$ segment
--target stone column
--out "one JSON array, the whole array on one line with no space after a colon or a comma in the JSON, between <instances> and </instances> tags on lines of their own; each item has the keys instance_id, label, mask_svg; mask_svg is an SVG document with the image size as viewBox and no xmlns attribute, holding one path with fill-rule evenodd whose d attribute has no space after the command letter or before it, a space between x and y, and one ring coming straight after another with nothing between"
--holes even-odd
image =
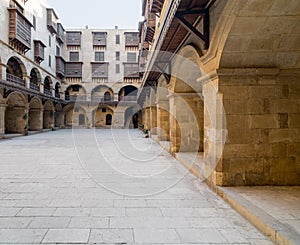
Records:
<instances>
[{"instance_id":1,"label":"stone column","mask_svg":"<svg viewBox=\"0 0 300 245\"><path fill-rule=\"evenodd\" d=\"M5 134L5 118L6 104L0 104L0 136Z\"/></svg>"},{"instance_id":2,"label":"stone column","mask_svg":"<svg viewBox=\"0 0 300 245\"><path fill-rule=\"evenodd\" d=\"M41 109L30 109L29 112L29 130L34 131L39 131L43 129L43 110Z\"/></svg>"},{"instance_id":3,"label":"stone column","mask_svg":"<svg viewBox=\"0 0 300 245\"><path fill-rule=\"evenodd\" d=\"M167 100L160 100L157 104L157 126L158 140L161 141L169 141L170 139L170 120L169 105L169 101Z\"/></svg>"},{"instance_id":4,"label":"stone column","mask_svg":"<svg viewBox=\"0 0 300 245\"><path fill-rule=\"evenodd\" d=\"M55 116L54 115L54 111L50 110L44 110L43 121L43 128L48 129L50 129L54 127L54 120Z\"/></svg>"},{"instance_id":5,"label":"stone column","mask_svg":"<svg viewBox=\"0 0 300 245\"><path fill-rule=\"evenodd\" d=\"M30 79L31 77L26 75L26 76L23 77L23 78L25 81L25 87L29 89L30 87Z\"/></svg>"},{"instance_id":6,"label":"stone column","mask_svg":"<svg viewBox=\"0 0 300 245\"><path fill-rule=\"evenodd\" d=\"M172 94L171 94L167 97L169 97L169 105L170 111L171 113L169 118L170 120L169 127L170 125L170 149L171 153L175 153L179 151L180 149L181 141L180 128L178 124L178 122L176 118L178 114L177 108L176 107L178 103L179 101L180 103L180 98Z\"/></svg>"},{"instance_id":7,"label":"stone column","mask_svg":"<svg viewBox=\"0 0 300 245\"><path fill-rule=\"evenodd\" d=\"M150 109L150 122L151 134L156 135L157 133L157 110L156 106L151 106Z\"/></svg>"},{"instance_id":8,"label":"stone column","mask_svg":"<svg viewBox=\"0 0 300 245\"><path fill-rule=\"evenodd\" d=\"M56 111L55 126L58 127L63 128L65 126L64 123L64 113L61 111L57 112Z\"/></svg>"}]
</instances>

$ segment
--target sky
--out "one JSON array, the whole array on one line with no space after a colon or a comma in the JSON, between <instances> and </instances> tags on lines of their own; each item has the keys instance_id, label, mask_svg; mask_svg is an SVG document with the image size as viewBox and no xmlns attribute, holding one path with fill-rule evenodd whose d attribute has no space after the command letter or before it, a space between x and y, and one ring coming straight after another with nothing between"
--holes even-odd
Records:
<instances>
[{"instance_id":1,"label":"sky","mask_svg":"<svg viewBox=\"0 0 300 245\"><path fill-rule=\"evenodd\" d=\"M141 0L46 0L49 6L53 8L58 16L60 21L65 28L85 28L87 25L89 28L112 29L117 26L121 29L138 29L138 21L142 20L141 11Z\"/></svg>"}]
</instances>

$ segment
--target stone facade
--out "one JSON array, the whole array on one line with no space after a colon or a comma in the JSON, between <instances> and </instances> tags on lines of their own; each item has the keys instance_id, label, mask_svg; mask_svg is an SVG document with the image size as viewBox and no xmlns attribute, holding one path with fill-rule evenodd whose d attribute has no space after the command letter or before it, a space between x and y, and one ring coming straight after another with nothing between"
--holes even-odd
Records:
<instances>
[{"instance_id":1,"label":"stone facade","mask_svg":"<svg viewBox=\"0 0 300 245\"><path fill-rule=\"evenodd\" d=\"M0 135L7 133L15 133L24 134L28 131L37 131L59 127L73 126L92 127L111 127L124 128L125 124L131 127L135 127L128 113L136 107L136 96L140 83L138 60L139 44L137 30L102 29L80 29L65 30L60 22L57 14L45 1L35 0L26 1L22 0L3 0L0 5L0 19L3 28L0 34ZM68 34L80 31L79 45L72 44L73 40ZM107 65L107 74L102 75L102 63ZM99 33L105 33L105 41L97 37ZM114 113L116 109L118 113L118 120L115 120ZM19 25L16 29L8 28L15 25ZM134 117L140 117L139 112ZM104 45L99 41L104 41Z\"/></svg>"},{"instance_id":2,"label":"stone facade","mask_svg":"<svg viewBox=\"0 0 300 245\"><path fill-rule=\"evenodd\" d=\"M139 100L144 104L144 123L152 127L149 118L157 117L157 139L163 146L167 140L170 145L169 151L180 160L179 156L190 154L198 154L200 161L189 169L198 176L205 177L210 184L225 186L248 185L300 185L300 156L299 152L300 126L300 92L299 88L300 70L300 47L299 43L300 31L297 24L300 20L298 0L283 4L275 0L251 1L216 1L207 7L203 6L203 13L209 13L209 48L205 47L204 42L192 27L187 33L179 29L172 40L168 38L178 26L173 13L184 13L191 19L194 15L187 13L194 8L199 9L198 2L186 9L187 0L179 3L165 1L162 9L156 9L161 15L155 30L155 37L147 47L149 51L145 66L149 71L145 72L142 83L146 87L155 84L152 90L155 91L157 112L153 113L148 108L147 102L152 95L141 89ZM165 59L165 54L158 55L152 52L164 46L164 52L172 52L172 45L177 42L181 45L164 62L170 66L151 73L157 60ZM194 28L205 34L204 17ZM151 2L145 1L145 14L156 1ZM144 40L150 40L146 32ZM184 24L179 28L188 29ZM151 18L146 15L145 19Z\"/></svg>"}]
</instances>

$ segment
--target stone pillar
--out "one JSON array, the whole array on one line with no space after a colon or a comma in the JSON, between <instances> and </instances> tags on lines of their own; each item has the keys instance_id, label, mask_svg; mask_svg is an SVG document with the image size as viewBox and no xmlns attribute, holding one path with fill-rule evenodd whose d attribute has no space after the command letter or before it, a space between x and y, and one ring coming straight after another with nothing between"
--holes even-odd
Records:
<instances>
[{"instance_id":1,"label":"stone pillar","mask_svg":"<svg viewBox=\"0 0 300 245\"><path fill-rule=\"evenodd\" d=\"M30 87L30 79L31 77L26 75L22 78L25 80L25 87L29 89Z\"/></svg>"},{"instance_id":2,"label":"stone pillar","mask_svg":"<svg viewBox=\"0 0 300 245\"><path fill-rule=\"evenodd\" d=\"M64 128L65 124L64 126L64 112L60 111L58 112L56 112L55 122L55 126L57 127Z\"/></svg>"},{"instance_id":3,"label":"stone pillar","mask_svg":"<svg viewBox=\"0 0 300 245\"><path fill-rule=\"evenodd\" d=\"M6 104L0 104L0 136L5 134L5 116Z\"/></svg>"},{"instance_id":4,"label":"stone pillar","mask_svg":"<svg viewBox=\"0 0 300 245\"><path fill-rule=\"evenodd\" d=\"M54 127L54 120L55 116L53 115L55 115L54 111L50 110L44 110L43 117L43 128L46 129L50 129Z\"/></svg>"},{"instance_id":5,"label":"stone pillar","mask_svg":"<svg viewBox=\"0 0 300 245\"><path fill-rule=\"evenodd\" d=\"M199 152L200 148L203 152L203 113L204 115L203 106L203 102L197 93L177 93L169 95L170 101L170 113L172 114L170 117L171 141L171 146L174 152L178 152L180 149L180 152Z\"/></svg>"},{"instance_id":6,"label":"stone pillar","mask_svg":"<svg viewBox=\"0 0 300 245\"><path fill-rule=\"evenodd\" d=\"M158 140L161 141L169 141L170 139L170 120L169 105L169 101L167 100L160 100L157 104L157 128Z\"/></svg>"},{"instance_id":7,"label":"stone pillar","mask_svg":"<svg viewBox=\"0 0 300 245\"><path fill-rule=\"evenodd\" d=\"M87 110L86 113L86 127L88 128L92 128L93 124L93 111L91 110Z\"/></svg>"},{"instance_id":8,"label":"stone pillar","mask_svg":"<svg viewBox=\"0 0 300 245\"><path fill-rule=\"evenodd\" d=\"M157 110L156 106L151 106L150 109L150 122L151 134L156 135L157 133Z\"/></svg>"},{"instance_id":9,"label":"stone pillar","mask_svg":"<svg viewBox=\"0 0 300 245\"><path fill-rule=\"evenodd\" d=\"M114 101L118 101L119 97L118 99L118 93L114 93L112 100Z\"/></svg>"},{"instance_id":10,"label":"stone pillar","mask_svg":"<svg viewBox=\"0 0 300 245\"><path fill-rule=\"evenodd\" d=\"M170 111L171 113L169 118L170 120L169 127L170 125L170 149L171 153L174 153L179 152L180 148L181 142L180 128L178 122L176 118L178 114L177 108L176 107L180 101L179 97L175 96L172 94L170 94L169 97L169 105Z\"/></svg>"},{"instance_id":11,"label":"stone pillar","mask_svg":"<svg viewBox=\"0 0 300 245\"><path fill-rule=\"evenodd\" d=\"M43 129L43 110L41 109L30 109L29 112L29 130L34 131L39 131Z\"/></svg>"},{"instance_id":12,"label":"stone pillar","mask_svg":"<svg viewBox=\"0 0 300 245\"><path fill-rule=\"evenodd\" d=\"M151 110L150 112L150 107L147 107L143 110L145 110L145 119L144 128L149 129L151 128L151 120L150 116Z\"/></svg>"},{"instance_id":13,"label":"stone pillar","mask_svg":"<svg viewBox=\"0 0 300 245\"><path fill-rule=\"evenodd\" d=\"M112 127L115 128L124 128L125 126L125 114L127 106L125 104L124 106L120 104L119 104L117 108L116 108L114 112L113 117Z\"/></svg>"}]
</instances>

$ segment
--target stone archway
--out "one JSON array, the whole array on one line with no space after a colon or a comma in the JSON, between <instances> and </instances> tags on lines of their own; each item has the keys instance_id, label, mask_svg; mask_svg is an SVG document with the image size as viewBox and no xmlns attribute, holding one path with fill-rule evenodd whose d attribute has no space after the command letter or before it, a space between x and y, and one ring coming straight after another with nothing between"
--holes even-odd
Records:
<instances>
[{"instance_id":1,"label":"stone archway","mask_svg":"<svg viewBox=\"0 0 300 245\"><path fill-rule=\"evenodd\" d=\"M164 76L159 77L158 86L156 93L156 97L157 117L157 130L158 140L161 141L169 141L170 139L170 120L169 101L168 96L169 92L167 82Z\"/></svg>"},{"instance_id":2,"label":"stone archway","mask_svg":"<svg viewBox=\"0 0 300 245\"><path fill-rule=\"evenodd\" d=\"M30 131L39 131L43 129L43 108L42 103L40 99L36 97L35 97L31 99L29 105L29 120L28 122Z\"/></svg>"},{"instance_id":3,"label":"stone archway","mask_svg":"<svg viewBox=\"0 0 300 245\"><path fill-rule=\"evenodd\" d=\"M91 95L92 101L100 102L107 101L112 101L114 96L114 92L113 91L110 87L104 85L100 85L98 86L97 86L92 90Z\"/></svg>"},{"instance_id":4,"label":"stone archway","mask_svg":"<svg viewBox=\"0 0 300 245\"><path fill-rule=\"evenodd\" d=\"M119 96L118 100L121 101L136 101L137 92L137 88L135 86L131 85L127 85L123 87L122 87L119 92L118 95Z\"/></svg>"},{"instance_id":5,"label":"stone archway","mask_svg":"<svg viewBox=\"0 0 300 245\"><path fill-rule=\"evenodd\" d=\"M19 58L15 57L11 57L8 61L7 63L6 74L6 80L9 82L15 83L22 86L26 86L26 80L27 72L25 66L21 60Z\"/></svg>"},{"instance_id":6,"label":"stone archway","mask_svg":"<svg viewBox=\"0 0 300 245\"><path fill-rule=\"evenodd\" d=\"M40 91L41 77L40 73L37 68L33 68L30 73L30 88L37 91Z\"/></svg>"},{"instance_id":7,"label":"stone archway","mask_svg":"<svg viewBox=\"0 0 300 245\"><path fill-rule=\"evenodd\" d=\"M138 128L139 124L141 120L141 110L140 106L136 105L135 106L131 106L126 108L124 115L125 123L125 128L133 129L134 128Z\"/></svg>"},{"instance_id":8,"label":"stone archway","mask_svg":"<svg viewBox=\"0 0 300 245\"><path fill-rule=\"evenodd\" d=\"M170 130L171 152L204 152L204 105L201 86L197 83L197 79L201 77L202 73L199 65L200 61L200 56L197 49L191 45L187 45L180 50L176 56L174 64L172 68L173 71L169 86L170 93L169 96L170 124Z\"/></svg>"},{"instance_id":9,"label":"stone archway","mask_svg":"<svg viewBox=\"0 0 300 245\"><path fill-rule=\"evenodd\" d=\"M44 94L49 95L47 96L52 96L52 81L50 77L48 76L47 75L44 81Z\"/></svg>"},{"instance_id":10,"label":"stone archway","mask_svg":"<svg viewBox=\"0 0 300 245\"><path fill-rule=\"evenodd\" d=\"M60 98L60 91L61 87L60 83L57 82L55 85L55 96L56 98Z\"/></svg>"},{"instance_id":11,"label":"stone archway","mask_svg":"<svg viewBox=\"0 0 300 245\"><path fill-rule=\"evenodd\" d=\"M48 100L49 101L46 101L44 105L43 122L43 128L46 129L52 129L54 126L54 120L55 116L53 103L52 102Z\"/></svg>"},{"instance_id":12,"label":"stone archway","mask_svg":"<svg viewBox=\"0 0 300 245\"><path fill-rule=\"evenodd\" d=\"M93 114L94 116L94 126L99 128L100 127L104 127L113 125L112 124L112 123L114 112L113 108L109 106L99 105L99 107L95 110ZM110 124L107 123L109 120Z\"/></svg>"},{"instance_id":13,"label":"stone archway","mask_svg":"<svg viewBox=\"0 0 300 245\"><path fill-rule=\"evenodd\" d=\"M5 117L5 133L25 133L27 126L28 120L27 101L24 95L18 92L14 92L10 94L9 95L6 101L7 107L6 106Z\"/></svg>"}]
</instances>

